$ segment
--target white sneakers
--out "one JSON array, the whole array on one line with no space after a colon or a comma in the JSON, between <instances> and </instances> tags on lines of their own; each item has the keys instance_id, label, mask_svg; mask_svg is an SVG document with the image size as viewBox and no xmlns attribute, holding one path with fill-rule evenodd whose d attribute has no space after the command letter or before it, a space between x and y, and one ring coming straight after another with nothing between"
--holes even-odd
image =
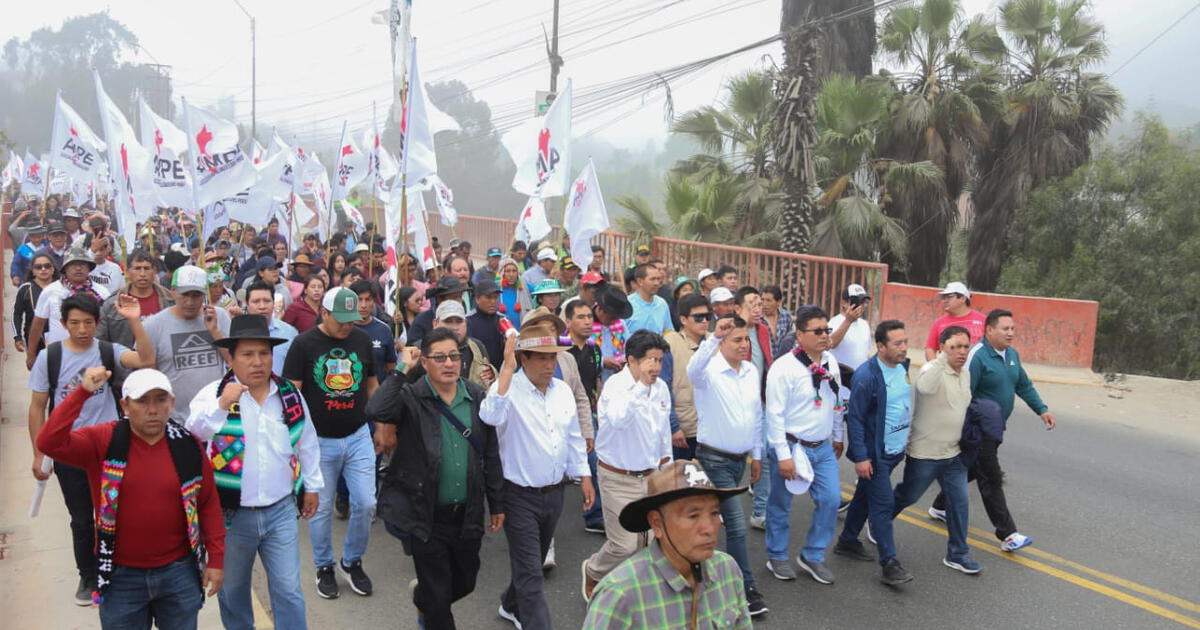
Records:
<instances>
[{"instance_id":1,"label":"white sneakers","mask_svg":"<svg viewBox=\"0 0 1200 630\"><path fill-rule=\"evenodd\" d=\"M947 522L946 514L945 510L938 509L933 507L928 508L928 513L931 519L945 523Z\"/></svg>"},{"instance_id":2,"label":"white sneakers","mask_svg":"<svg viewBox=\"0 0 1200 630\"><path fill-rule=\"evenodd\" d=\"M1007 537L1000 545L1001 551L1013 552L1027 546L1032 545L1033 539L1018 532L1015 532Z\"/></svg>"},{"instance_id":3,"label":"white sneakers","mask_svg":"<svg viewBox=\"0 0 1200 630\"><path fill-rule=\"evenodd\" d=\"M555 543L553 537L552 539L542 567L545 572L556 568Z\"/></svg>"}]
</instances>

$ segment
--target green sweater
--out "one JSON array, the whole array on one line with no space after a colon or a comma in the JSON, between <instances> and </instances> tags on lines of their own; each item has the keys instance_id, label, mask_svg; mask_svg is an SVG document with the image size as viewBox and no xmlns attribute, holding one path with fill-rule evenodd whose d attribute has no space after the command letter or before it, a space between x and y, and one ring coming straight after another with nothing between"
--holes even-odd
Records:
<instances>
[{"instance_id":1,"label":"green sweater","mask_svg":"<svg viewBox=\"0 0 1200 630\"><path fill-rule=\"evenodd\" d=\"M1005 421L1010 417L1014 407L1014 396L1019 396L1038 416L1048 410L1023 368L1017 351L1011 347L1006 350L1004 358L983 339L973 347L968 361L971 380L971 396L995 401L1000 407Z\"/></svg>"}]
</instances>

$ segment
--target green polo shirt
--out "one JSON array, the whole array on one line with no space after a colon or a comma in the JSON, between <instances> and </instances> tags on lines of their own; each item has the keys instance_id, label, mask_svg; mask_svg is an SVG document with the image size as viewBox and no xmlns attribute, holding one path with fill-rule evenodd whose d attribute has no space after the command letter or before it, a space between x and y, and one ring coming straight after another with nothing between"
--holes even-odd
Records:
<instances>
[{"instance_id":1,"label":"green polo shirt","mask_svg":"<svg viewBox=\"0 0 1200 630\"><path fill-rule=\"evenodd\" d=\"M472 447L466 438L443 416L439 414L442 439L442 452L437 489L437 504L442 505L464 504L467 500L467 490L468 458ZM471 408L471 398L460 378L455 396L448 406L457 419L466 427L472 427ZM423 377L435 396L440 398L427 376Z\"/></svg>"}]
</instances>

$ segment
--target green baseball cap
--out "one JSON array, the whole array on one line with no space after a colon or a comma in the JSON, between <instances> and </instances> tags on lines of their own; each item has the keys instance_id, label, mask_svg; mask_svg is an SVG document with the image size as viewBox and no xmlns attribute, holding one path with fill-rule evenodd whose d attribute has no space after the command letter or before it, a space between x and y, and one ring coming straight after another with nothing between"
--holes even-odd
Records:
<instances>
[{"instance_id":1,"label":"green baseball cap","mask_svg":"<svg viewBox=\"0 0 1200 630\"><path fill-rule=\"evenodd\" d=\"M353 323L363 320L358 311L358 297L354 292L346 288L339 287L326 292L322 301L322 307L331 313L335 320L342 323Z\"/></svg>"}]
</instances>

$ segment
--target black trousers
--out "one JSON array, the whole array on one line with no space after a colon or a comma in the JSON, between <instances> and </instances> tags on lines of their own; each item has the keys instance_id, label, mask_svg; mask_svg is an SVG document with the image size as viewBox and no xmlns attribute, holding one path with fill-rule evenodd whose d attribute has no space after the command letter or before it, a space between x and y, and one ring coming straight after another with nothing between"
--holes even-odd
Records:
<instances>
[{"instance_id":1,"label":"black trousers","mask_svg":"<svg viewBox=\"0 0 1200 630\"><path fill-rule=\"evenodd\" d=\"M998 448L1000 444L994 441L986 439L982 441L977 459L968 471L968 482L975 481L979 489L986 512L995 529L995 536L1002 541L1017 530L1014 520L1008 508L1005 494L1003 488L1004 474L998 460ZM933 502L933 508L944 510L946 502L945 495L940 492Z\"/></svg>"},{"instance_id":2,"label":"black trousers","mask_svg":"<svg viewBox=\"0 0 1200 630\"><path fill-rule=\"evenodd\" d=\"M511 574L510 584L501 597L501 602L506 610L516 615L523 627L532 630L549 630L552 626L549 608L544 595L544 582L542 564L548 550L562 511L564 491L562 486L546 491L519 486L506 481L504 498L505 514L504 530L509 547Z\"/></svg>"},{"instance_id":3,"label":"black trousers","mask_svg":"<svg viewBox=\"0 0 1200 630\"><path fill-rule=\"evenodd\" d=\"M425 543L415 537L410 537L410 547L418 582L413 598L414 604L424 615L426 630L454 630L456 626L451 609L451 604L474 591L480 563L481 538L462 538L463 510L450 507L437 507L435 511L430 539Z\"/></svg>"},{"instance_id":4,"label":"black trousers","mask_svg":"<svg viewBox=\"0 0 1200 630\"><path fill-rule=\"evenodd\" d=\"M95 552L95 534L93 500L86 473L83 469L60 463L55 461L54 469L70 518L70 527L72 535L74 556L79 576L85 580L94 581L97 576Z\"/></svg>"}]
</instances>

